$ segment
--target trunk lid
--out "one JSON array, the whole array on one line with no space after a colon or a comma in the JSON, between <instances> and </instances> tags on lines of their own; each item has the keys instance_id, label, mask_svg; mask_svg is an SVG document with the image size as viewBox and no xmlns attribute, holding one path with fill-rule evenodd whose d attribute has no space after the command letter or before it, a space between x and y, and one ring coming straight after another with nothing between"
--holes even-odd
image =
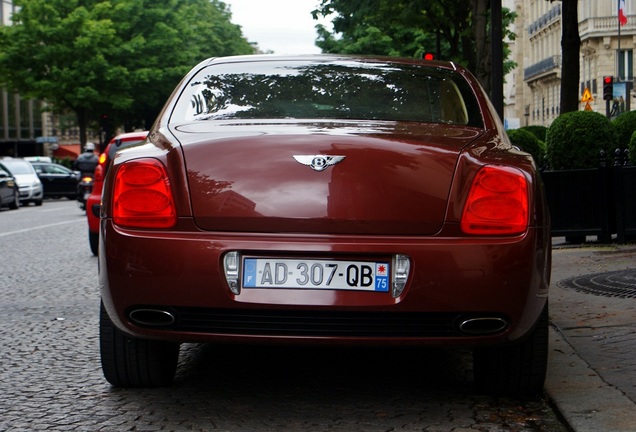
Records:
<instances>
[{"instance_id":1,"label":"trunk lid","mask_svg":"<svg viewBox=\"0 0 636 432\"><path fill-rule=\"evenodd\" d=\"M300 123L296 120L288 123L279 121L246 124L239 121L190 123L179 126L172 131L183 146L195 223L203 230L238 232L395 235L431 235L441 230L453 176L460 150L480 136L481 129L455 126L384 122L316 122ZM333 161L343 158L333 165L322 166L327 161Z\"/></svg>"}]
</instances>

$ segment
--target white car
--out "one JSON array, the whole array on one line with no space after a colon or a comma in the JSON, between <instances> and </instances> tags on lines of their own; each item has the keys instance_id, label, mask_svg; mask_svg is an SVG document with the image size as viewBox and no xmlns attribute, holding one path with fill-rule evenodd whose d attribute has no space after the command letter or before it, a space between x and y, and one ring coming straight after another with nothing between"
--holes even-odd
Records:
<instances>
[{"instance_id":1,"label":"white car","mask_svg":"<svg viewBox=\"0 0 636 432\"><path fill-rule=\"evenodd\" d=\"M33 203L38 206L42 204L43 198L43 186L33 166L26 160L18 158L3 158L1 163L9 169L15 178L19 188L20 203L24 204Z\"/></svg>"}]
</instances>

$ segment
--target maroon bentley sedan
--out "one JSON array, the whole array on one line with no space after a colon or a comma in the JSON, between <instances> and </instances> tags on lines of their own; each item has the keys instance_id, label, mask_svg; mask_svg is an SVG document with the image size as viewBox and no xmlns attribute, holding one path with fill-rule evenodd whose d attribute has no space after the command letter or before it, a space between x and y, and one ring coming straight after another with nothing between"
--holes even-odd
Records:
<instances>
[{"instance_id":1,"label":"maroon bentley sedan","mask_svg":"<svg viewBox=\"0 0 636 432\"><path fill-rule=\"evenodd\" d=\"M473 350L475 384L480 390L498 393L525 394L541 392L546 372L548 340L548 293L551 259L549 216L540 178L531 156L512 147L498 117L473 75L455 63L447 62L328 55L285 57L267 55L208 59L195 67L178 85L143 144L117 152L105 182L100 224L99 275L102 302L100 326L101 359L106 380L118 387L148 387L168 385L175 376L180 342L466 347Z\"/></svg>"}]
</instances>

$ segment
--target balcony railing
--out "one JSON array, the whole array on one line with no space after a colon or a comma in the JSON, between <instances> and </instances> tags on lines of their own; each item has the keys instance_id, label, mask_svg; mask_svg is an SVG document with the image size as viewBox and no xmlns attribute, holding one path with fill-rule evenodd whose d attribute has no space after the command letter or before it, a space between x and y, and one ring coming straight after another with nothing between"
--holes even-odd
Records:
<instances>
[{"instance_id":1,"label":"balcony railing","mask_svg":"<svg viewBox=\"0 0 636 432\"><path fill-rule=\"evenodd\" d=\"M561 17L561 5L557 4L555 7L551 8L548 12L532 23L528 26L528 30L529 36L541 30L555 21Z\"/></svg>"},{"instance_id":2,"label":"balcony railing","mask_svg":"<svg viewBox=\"0 0 636 432\"><path fill-rule=\"evenodd\" d=\"M579 33L582 39L589 35L615 35L618 30L618 16L607 16L605 17L592 17L585 19L579 23ZM636 15L628 15L627 25L621 26L621 33L632 34L636 31Z\"/></svg>"},{"instance_id":3,"label":"balcony railing","mask_svg":"<svg viewBox=\"0 0 636 432\"><path fill-rule=\"evenodd\" d=\"M539 75L550 71L559 68L561 65L561 55L555 55L542 60L524 69L524 80L528 80Z\"/></svg>"}]
</instances>

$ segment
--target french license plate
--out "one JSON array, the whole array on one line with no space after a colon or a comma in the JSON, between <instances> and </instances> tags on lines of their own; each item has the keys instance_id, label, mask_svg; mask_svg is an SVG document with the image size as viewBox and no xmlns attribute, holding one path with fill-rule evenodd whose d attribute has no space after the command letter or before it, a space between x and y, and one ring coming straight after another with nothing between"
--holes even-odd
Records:
<instances>
[{"instance_id":1,"label":"french license plate","mask_svg":"<svg viewBox=\"0 0 636 432\"><path fill-rule=\"evenodd\" d=\"M243 262L242 283L244 288L277 288L347 290L355 290L389 292L389 264L385 262L369 262L302 259L304 260L286 259L245 258Z\"/></svg>"}]
</instances>

